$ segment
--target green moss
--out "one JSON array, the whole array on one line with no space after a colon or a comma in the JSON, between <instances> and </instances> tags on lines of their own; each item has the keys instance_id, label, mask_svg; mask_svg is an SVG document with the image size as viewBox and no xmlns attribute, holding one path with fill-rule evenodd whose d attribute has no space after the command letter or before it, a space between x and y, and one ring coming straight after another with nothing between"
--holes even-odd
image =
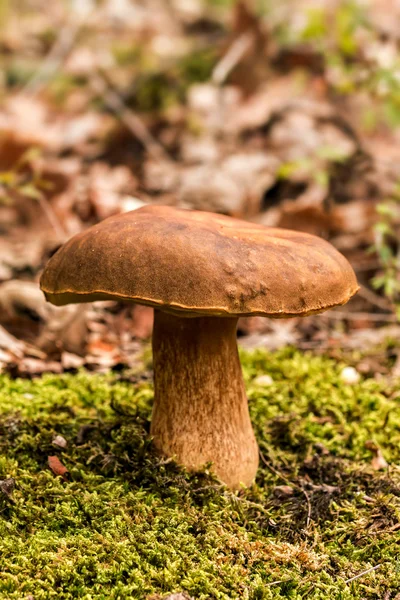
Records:
<instances>
[{"instance_id":1,"label":"green moss","mask_svg":"<svg viewBox=\"0 0 400 600\"><path fill-rule=\"evenodd\" d=\"M400 584L400 475L398 465L400 461L400 385L386 380L365 379L352 387L343 383L339 375L343 365L328 359L286 350L270 355L260 351L242 356L252 418L263 457L255 486L234 494L217 484L208 470L191 475L155 455L148 437L152 392L149 382L132 383L115 374L100 376L83 373L60 376L48 375L33 381L13 380L0 375L0 479L15 478L13 500L0 493L0 598L71 599L138 598L184 590L197 599L364 599L383 598L388 591L393 599ZM390 467L387 471L376 472L370 467L371 455L364 443L371 438L379 444ZM67 481L55 476L47 466L47 456L56 454L69 470ZM265 372L273 378L273 384L263 388L253 380ZM66 450L58 449L51 443L57 433L69 441ZM346 585L346 580L377 564L381 567Z\"/></svg>"}]
</instances>

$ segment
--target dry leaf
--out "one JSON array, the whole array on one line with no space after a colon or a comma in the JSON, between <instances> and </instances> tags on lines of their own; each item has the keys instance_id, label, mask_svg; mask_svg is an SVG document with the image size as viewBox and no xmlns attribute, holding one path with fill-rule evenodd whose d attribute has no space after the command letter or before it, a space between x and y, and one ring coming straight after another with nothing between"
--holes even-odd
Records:
<instances>
[{"instance_id":1,"label":"dry leaf","mask_svg":"<svg viewBox=\"0 0 400 600\"><path fill-rule=\"evenodd\" d=\"M294 491L292 487L288 485L279 485L281 486L276 486L273 491L274 496L277 498L282 500L290 497L293 495Z\"/></svg>"},{"instance_id":2,"label":"dry leaf","mask_svg":"<svg viewBox=\"0 0 400 600\"><path fill-rule=\"evenodd\" d=\"M48 459L48 464L50 468L55 475L60 476L65 480L67 480L67 477L66 477L69 472L67 468L63 465L57 456L49 456Z\"/></svg>"},{"instance_id":3,"label":"dry leaf","mask_svg":"<svg viewBox=\"0 0 400 600\"><path fill-rule=\"evenodd\" d=\"M243 91L248 96L252 94L265 79L268 73L269 66L268 53L268 46L269 39L268 32L264 30L263 23L256 10L256 3L252 0L240 0L235 3L233 8L232 29L232 35L225 50L224 55L231 51L233 46L246 34L250 36L250 42L243 55L228 75L228 80Z\"/></svg>"},{"instance_id":4,"label":"dry leaf","mask_svg":"<svg viewBox=\"0 0 400 600\"><path fill-rule=\"evenodd\" d=\"M18 358L22 358L24 353L25 347L24 343L18 340L7 331L0 325L0 349L5 350L3 351L11 352L14 356Z\"/></svg>"},{"instance_id":5,"label":"dry leaf","mask_svg":"<svg viewBox=\"0 0 400 600\"><path fill-rule=\"evenodd\" d=\"M62 366L60 362L52 360L48 360L25 357L25 358L18 362L16 366L15 375L21 377L26 377L39 376L45 373L55 373L60 374L62 371Z\"/></svg>"},{"instance_id":6,"label":"dry leaf","mask_svg":"<svg viewBox=\"0 0 400 600\"><path fill-rule=\"evenodd\" d=\"M63 352L61 356L61 360L62 364L64 370L67 370L78 369L83 366L84 362L84 360L82 357L72 353L67 352Z\"/></svg>"},{"instance_id":7,"label":"dry leaf","mask_svg":"<svg viewBox=\"0 0 400 600\"><path fill-rule=\"evenodd\" d=\"M137 186L137 181L130 170L125 166L111 167L107 164L102 162L95 162L91 168L89 173L88 188L88 195L97 217L102 220L114 214L121 212L120 202L124 196L136 190Z\"/></svg>"}]
</instances>

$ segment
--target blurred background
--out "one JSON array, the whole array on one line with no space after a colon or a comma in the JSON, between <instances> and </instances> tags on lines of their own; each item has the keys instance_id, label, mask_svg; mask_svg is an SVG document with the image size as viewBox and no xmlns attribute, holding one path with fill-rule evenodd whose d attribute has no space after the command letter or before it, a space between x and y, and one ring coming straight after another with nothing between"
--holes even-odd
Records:
<instances>
[{"instance_id":1,"label":"blurred background","mask_svg":"<svg viewBox=\"0 0 400 600\"><path fill-rule=\"evenodd\" d=\"M54 251L71 236L109 216L153 203L211 211L270 225L306 231L327 238L352 262L362 289L348 305L316 317L282 320L240 319L238 333L243 347L279 348L287 344L336 356L363 351L358 367L364 373L400 372L400 241L400 0L253 0L0 0L0 370L25 376L74 370L82 366L95 370L134 368L152 329L152 309L109 302L58 308L47 305L37 285L42 268Z\"/></svg>"}]
</instances>

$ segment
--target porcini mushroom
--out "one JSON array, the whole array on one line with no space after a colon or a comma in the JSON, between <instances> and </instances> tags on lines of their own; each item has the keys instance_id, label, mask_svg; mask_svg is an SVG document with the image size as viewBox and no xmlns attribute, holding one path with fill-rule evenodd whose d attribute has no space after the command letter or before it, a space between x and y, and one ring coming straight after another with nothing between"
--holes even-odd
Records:
<instances>
[{"instance_id":1,"label":"porcini mushroom","mask_svg":"<svg viewBox=\"0 0 400 600\"><path fill-rule=\"evenodd\" d=\"M190 469L197 469L211 460L216 475L231 488L252 483L258 466L258 450L251 424L236 342L236 327L239 316L292 317L317 313L347 302L358 288L354 272L345 258L329 243L315 236L294 231L270 228L211 213L181 210L164 206L149 206L110 218L73 237L51 258L42 275L41 287L49 301L56 305L112 299L154 306L153 355L155 393L151 429L154 444L162 454L173 458Z\"/></svg>"}]
</instances>

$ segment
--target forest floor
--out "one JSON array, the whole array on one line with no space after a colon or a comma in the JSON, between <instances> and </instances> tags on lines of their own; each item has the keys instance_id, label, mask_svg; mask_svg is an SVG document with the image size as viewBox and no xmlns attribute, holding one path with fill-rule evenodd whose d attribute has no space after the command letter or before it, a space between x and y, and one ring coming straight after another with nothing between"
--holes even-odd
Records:
<instances>
[{"instance_id":1,"label":"forest floor","mask_svg":"<svg viewBox=\"0 0 400 600\"><path fill-rule=\"evenodd\" d=\"M400 600L400 72L399 1L287 0L276 2L221 0L3 0L0 7L0 599L161 599L167 594L182 592L196 599ZM306 319L239 319L238 333L252 419L261 452L257 480L251 488L232 493L212 477L212 468L191 475L155 454L148 434L153 390L148 345L152 328L152 309L112 302L56 308L46 303L37 283L48 258L71 236L108 217L152 203L212 211L266 225L296 229L324 237L350 260L360 284L360 292L346 306Z\"/></svg>"}]
</instances>

